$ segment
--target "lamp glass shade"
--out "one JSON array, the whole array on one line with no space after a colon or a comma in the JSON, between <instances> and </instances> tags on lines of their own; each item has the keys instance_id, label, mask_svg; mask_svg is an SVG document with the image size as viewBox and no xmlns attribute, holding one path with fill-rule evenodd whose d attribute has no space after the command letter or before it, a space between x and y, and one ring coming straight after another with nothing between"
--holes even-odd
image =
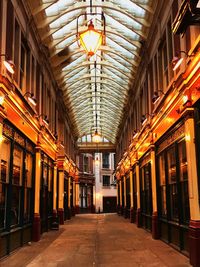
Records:
<instances>
[{"instance_id":1,"label":"lamp glass shade","mask_svg":"<svg viewBox=\"0 0 200 267\"><path fill-rule=\"evenodd\" d=\"M96 129L94 136L93 134L93 142L98 143L99 143L101 138Z\"/></svg>"},{"instance_id":2,"label":"lamp glass shade","mask_svg":"<svg viewBox=\"0 0 200 267\"><path fill-rule=\"evenodd\" d=\"M5 96L4 95L0 95L0 106L2 106L4 102Z\"/></svg>"},{"instance_id":3,"label":"lamp glass shade","mask_svg":"<svg viewBox=\"0 0 200 267\"><path fill-rule=\"evenodd\" d=\"M102 43L102 33L99 32L94 29L94 24L93 26L92 20L89 25L87 30L80 34L80 42L82 46L85 50L87 52L88 56L93 56L96 52Z\"/></svg>"},{"instance_id":4,"label":"lamp glass shade","mask_svg":"<svg viewBox=\"0 0 200 267\"><path fill-rule=\"evenodd\" d=\"M28 100L29 102L35 106L37 105L37 102L35 98L30 96L29 95Z\"/></svg>"},{"instance_id":5,"label":"lamp glass shade","mask_svg":"<svg viewBox=\"0 0 200 267\"><path fill-rule=\"evenodd\" d=\"M49 120L48 120L46 115L43 119L43 123L47 126L49 125Z\"/></svg>"},{"instance_id":6,"label":"lamp glass shade","mask_svg":"<svg viewBox=\"0 0 200 267\"><path fill-rule=\"evenodd\" d=\"M4 65L8 71L12 74L14 74L14 63L11 61L4 60L4 62L3 60Z\"/></svg>"},{"instance_id":7,"label":"lamp glass shade","mask_svg":"<svg viewBox=\"0 0 200 267\"><path fill-rule=\"evenodd\" d=\"M181 64L183 60L183 58L182 57L178 58L179 57L175 57L172 62L173 64L173 71L175 71Z\"/></svg>"}]
</instances>

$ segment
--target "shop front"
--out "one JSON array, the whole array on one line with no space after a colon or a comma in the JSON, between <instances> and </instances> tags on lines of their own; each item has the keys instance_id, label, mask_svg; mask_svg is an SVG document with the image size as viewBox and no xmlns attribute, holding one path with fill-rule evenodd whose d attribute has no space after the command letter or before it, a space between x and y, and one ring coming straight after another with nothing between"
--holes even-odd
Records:
<instances>
[{"instance_id":1,"label":"shop front","mask_svg":"<svg viewBox=\"0 0 200 267\"><path fill-rule=\"evenodd\" d=\"M142 227L149 231L152 231L152 191L151 172L151 157L150 153L145 154L141 159L139 164L140 172L140 192L141 218L141 222L140 222Z\"/></svg>"},{"instance_id":2,"label":"shop front","mask_svg":"<svg viewBox=\"0 0 200 267\"><path fill-rule=\"evenodd\" d=\"M53 178L54 172L54 168L53 161L46 154L42 152L41 155L41 169L40 190L40 209L41 229L41 233L48 231L51 229L53 213L53 182L54 176Z\"/></svg>"},{"instance_id":3,"label":"shop front","mask_svg":"<svg viewBox=\"0 0 200 267\"><path fill-rule=\"evenodd\" d=\"M0 233L1 237L0 242L1 251L0 258L10 253L17 248L30 241L32 237L32 226L34 207L34 169L35 161L34 146L32 142L17 129L6 120L3 123L3 128L0 146L0 224Z\"/></svg>"},{"instance_id":4,"label":"shop front","mask_svg":"<svg viewBox=\"0 0 200 267\"><path fill-rule=\"evenodd\" d=\"M137 187L136 170L136 166L134 165L131 171L132 171L132 183L129 185L132 187L131 194L132 192L133 203L132 208L130 212L130 219L131 223L135 223L136 221L136 216L138 207L137 206Z\"/></svg>"},{"instance_id":5,"label":"shop front","mask_svg":"<svg viewBox=\"0 0 200 267\"><path fill-rule=\"evenodd\" d=\"M156 158L157 164L157 179L158 201L158 217L160 229L160 238L166 242L174 246L180 250L187 253L189 249L188 238L188 230L190 218L189 196L188 187L188 166L186 149L185 132L184 124L182 124L177 126L170 132L164 136L157 146L157 154Z\"/></svg>"}]
</instances>

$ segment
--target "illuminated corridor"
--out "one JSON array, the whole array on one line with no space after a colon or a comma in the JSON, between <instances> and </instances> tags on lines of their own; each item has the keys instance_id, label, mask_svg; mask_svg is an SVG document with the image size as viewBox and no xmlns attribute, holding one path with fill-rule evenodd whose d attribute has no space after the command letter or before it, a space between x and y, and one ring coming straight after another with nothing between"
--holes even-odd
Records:
<instances>
[{"instance_id":1,"label":"illuminated corridor","mask_svg":"<svg viewBox=\"0 0 200 267\"><path fill-rule=\"evenodd\" d=\"M123 266L168 266L181 267L188 266L188 262L194 267L200 267L200 0L0 0L0 266L4 261L4 266L27 266L31 267L78 266ZM112 213L118 215L104 215Z\"/></svg>"},{"instance_id":2,"label":"illuminated corridor","mask_svg":"<svg viewBox=\"0 0 200 267\"><path fill-rule=\"evenodd\" d=\"M15 253L6 260L2 262L1 267L77 267L145 267L149 266L156 267L189 267L189 259L180 254L172 248L162 242L157 240L153 240L149 233L137 228L135 225L129 224L123 218L113 214L106 215L102 214L100 215L78 215L72 220L67 222L61 227L60 232L51 232L43 236L40 242L32 244L21 249Z\"/></svg>"}]
</instances>

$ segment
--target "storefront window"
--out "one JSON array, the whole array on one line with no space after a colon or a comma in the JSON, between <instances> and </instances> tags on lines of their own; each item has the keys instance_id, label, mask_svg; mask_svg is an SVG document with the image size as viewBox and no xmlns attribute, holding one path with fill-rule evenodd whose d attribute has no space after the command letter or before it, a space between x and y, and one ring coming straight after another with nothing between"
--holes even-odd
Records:
<instances>
[{"instance_id":1,"label":"storefront window","mask_svg":"<svg viewBox=\"0 0 200 267\"><path fill-rule=\"evenodd\" d=\"M52 214L53 206L53 191L52 193L53 185L53 170L51 166L49 166L49 170L48 185L48 212L50 216Z\"/></svg>"},{"instance_id":2,"label":"storefront window","mask_svg":"<svg viewBox=\"0 0 200 267\"><path fill-rule=\"evenodd\" d=\"M151 181L150 166L151 165L147 164L141 169L142 173L142 181L141 179L142 185L142 193L141 191L142 199L142 210L147 214L151 215L152 211L152 206L151 187Z\"/></svg>"},{"instance_id":3,"label":"storefront window","mask_svg":"<svg viewBox=\"0 0 200 267\"><path fill-rule=\"evenodd\" d=\"M9 178L9 174L10 156L10 141L4 138L1 144L0 150L1 152L0 159L1 157L0 172L0 229L1 229L5 228L6 218L6 203L7 193Z\"/></svg>"},{"instance_id":4,"label":"storefront window","mask_svg":"<svg viewBox=\"0 0 200 267\"><path fill-rule=\"evenodd\" d=\"M181 190L182 206L182 210L183 222L189 222L190 215L189 202L188 183L188 177L187 166L186 149L186 145L184 140L178 144L179 161L180 171L180 186Z\"/></svg>"},{"instance_id":5,"label":"storefront window","mask_svg":"<svg viewBox=\"0 0 200 267\"><path fill-rule=\"evenodd\" d=\"M25 179L24 184L24 223L26 223L30 221L31 213L31 202L32 184L32 174L33 158L31 154L27 153L26 156L26 161L25 159L26 165Z\"/></svg>"},{"instance_id":6,"label":"storefront window","mask_svg":"<svg viewBox=\"0 0 200 267\"><path fill-rule=\"evenodd\" d=\"M176 155L175 146L174 146L167 150L167 161L168 169L167 167L168 173L168 178L170 197L170 215L171 219L177 221L178 219L178 194L177 190L176 171Z\"/></svg>"},{"instance_id":7,"label":"storefront window","mask_svg":"<svg viewBox=\"0 0 200 267\"><path fill-rule=\"evenodd\" d=\"M5 222L6 218L5 214L6 210L6 198L7 188L6 184L1 182L0 185L0 229L5 228Z\"/></svg>"},{"instance_id":8,"label":"storefront window","mask_svg":"<svg viewBox=\"0 0 200 267\"><path fill-rule=\"evenodd\" d=\"M161 203L161 214L164 218L165 217L167 216L167 212L166 197L166 183L165 170L165 166L164 153L162 153L159 157L159 171L160 187Z\"/></svg>"},{"instance_id":9,"label":"storefront window","mask_svg":"<svg viewBox=\"0 0 200 267\"><path fill-rule=\"evenodd\" d=\"M19 224L20 214L21 194L22 177L23 163L23 150L19 147L15 145L13 153L13 167L12 186L12 190L11 209L11 226L14 226Z\"/></svg>"},{"instance_id":10,"label":"storefront window","mask_svg":"<svg viewBox=\"0 0 200 267\"><path fill-rule=\"evenodd\" d=\"M6 222L6 205L7 193L9 180L9 176L10 158L10 143L8 139L4 138L0 146L1 155L0 156L1 161L0 168L0 229L1 229L5 228Z\"/></svg>"}]
</instances>

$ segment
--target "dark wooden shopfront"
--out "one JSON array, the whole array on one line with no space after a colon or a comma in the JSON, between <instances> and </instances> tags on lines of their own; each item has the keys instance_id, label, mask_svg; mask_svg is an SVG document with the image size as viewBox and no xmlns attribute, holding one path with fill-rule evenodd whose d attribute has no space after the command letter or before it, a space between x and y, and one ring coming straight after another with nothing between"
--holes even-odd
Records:
<instances>
[{"instance_id":1,"label":"dark wooden shopfront","mask_svg":"<svg viewBox=\"0 0 200 267\"><path fill-rule=\"evenodd\" d=\"M187 155L186 157L186 145L184 133L184 124L178 127L174 128L173 132L170 132L162 139L157 148L157 155L156 159L157 171L157 180L158 202L158 213L161 239L179 249L179 250L187 252L189 250L188 239L188 230L190 215L189 203L188 184Z\"/></svg>"},{"instance_id":2,"label":"dark wooden shopfront","mask_svg":"<svg viewBox=\"0 0 200 267\"><path fill-rule=\"evenodd\" d=\"M35 155L34 146L30 140L28 139L12 125L5 121L3 125L3 137L1 141L0 148L1 153L0 156L0 258L10 253L17 248L32 240L32 227L34 203L34 173Z\"/></svg>"},{"instance_id":3,"label":"dark wooden shopfront","mask_svg":"<svg viewBox=\"0 0 200 267\"><path fill-rule=\"evenodd\" d=\"M150 157L150 153L149 153L143 157L140 161L140 191L141 211L141 223L142 227L149 231L153 230L152 229L152 194L151 175L151 168Z\"/></svg>"}]
</instances>

